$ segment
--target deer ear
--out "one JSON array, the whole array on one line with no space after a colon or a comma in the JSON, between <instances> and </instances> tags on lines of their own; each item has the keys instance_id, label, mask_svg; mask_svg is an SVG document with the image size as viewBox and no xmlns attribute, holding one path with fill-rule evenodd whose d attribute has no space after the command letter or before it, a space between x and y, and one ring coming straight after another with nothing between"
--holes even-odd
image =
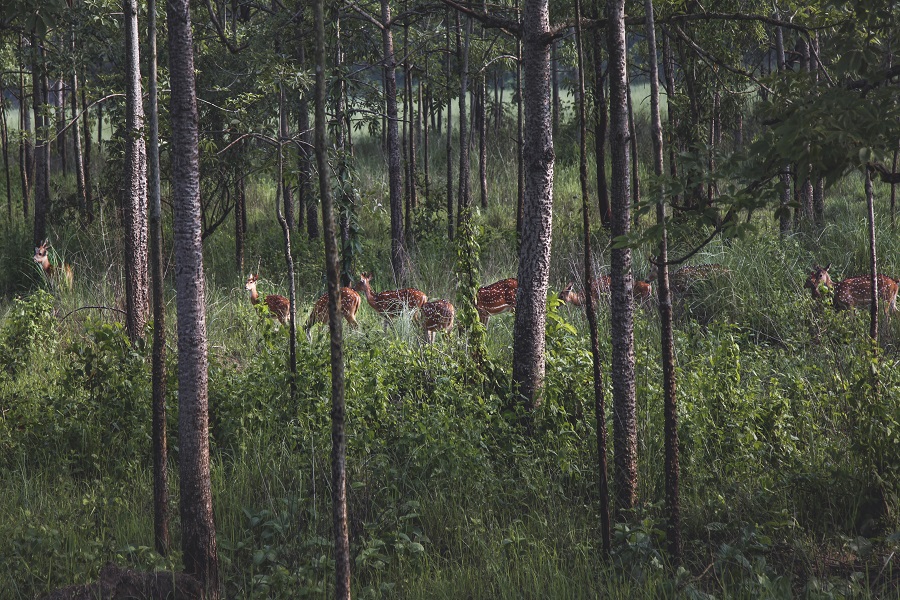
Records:
<instances>
[{"instance_id":1,"label":"deer ear","mask_svg":"<svg viewBox=\"0 0 900 600\"><path fill-rule=\"evenodd\" d=\"M828 263L828 264L824 269L825 272L829 271L832 265L832 263Z\"/></svg>"}]
</instances>

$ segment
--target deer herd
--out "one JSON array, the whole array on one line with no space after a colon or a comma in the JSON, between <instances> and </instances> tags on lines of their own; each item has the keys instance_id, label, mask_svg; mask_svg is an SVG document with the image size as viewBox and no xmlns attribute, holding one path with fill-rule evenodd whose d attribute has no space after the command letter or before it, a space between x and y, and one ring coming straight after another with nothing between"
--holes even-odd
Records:
<instances>
[{"instance_id":1,"label":"deer herd","mask_svg":"<svg viewBox=\"0 0 900 600\"><path fill-rule=\"evenodd\" d=\"M455 308L447 299L430 300L422 290L411 288L374 292L371 287L372 273L361 273L355 287L341 287L341 313L351 328L357 328L356 314L361 304L361 293L371 308L383 318L385 328L404 312L412 313L412 320L421 327L427 342L432 342L437 332L450 332L455 321ZM850 277L835 283L829 274L830 264L826 267L814 266L804 285L814 299L821 300L827 291L833 295L833 307L839 311L870 305L872 297L872 277L867 275ZM476 295L475 306L482 323L486 325L490 317L515 310L518 285L517 278L507 278L479 288ZM669 274L671 292L676 297L686 295L694 284L720 276L727 276L730 270L719 264L703 264L682 267ZM49 281L54 285L72 289L74 278L73 266L64 262L55 266L49 259L49 240L44 240L35 250L33 258ZM245 284L253 305L264 303L270 314L283 325L287 323L290 311L289 299L277 294L269 294L261 301L257 286L258 274L251 274ZM886 312L897 312L898 280L880 273L876 278L879 298ZM646 307L652 299L652 281L657 280L657 268L653 261L647 280L635 281L632 290L633 302ZM327 292L316 301L305 324L306 337L311 340L311 329L316 323L329 324L328 297ZM563 303L585 308L586 300L584 292L575 290L571 281L556 297ZM593 280L591 294L595 303L610 294L610 275L603 275Z\"/></svg>"}]
</instances>

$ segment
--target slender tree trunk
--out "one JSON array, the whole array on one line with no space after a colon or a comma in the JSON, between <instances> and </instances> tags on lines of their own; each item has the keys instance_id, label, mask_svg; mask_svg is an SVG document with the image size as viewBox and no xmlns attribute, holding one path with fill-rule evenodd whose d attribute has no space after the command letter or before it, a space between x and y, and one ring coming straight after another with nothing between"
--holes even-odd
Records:
<instances>
[{"instance_id":1,"label":"slender tree trunk","mask_svg":"<svg viewBox=\"0 0 900 600\"><path fill-rule=\"evenodd\" d=\"M596 424L598 459L598 476L600 505L601 543L605 556L611 552L611 529L609 503L605 398L600 360L599 338L596 313L593 294L588 292L585 296L590 335L594 392L594 408ZM593 262L591 254L590 235L590 215L588 191L586 101L583 38L581 27L582 16L581 1L576 0L576 44L578 75L578 120L580 129L579 144L579 170L582 200L582 216L584 235L584 290L594 290Z\"/></svg>"},{"instance_id":2,"label":"slender tree trunk","mask_svg":"<svg viewBox=\"0 0 900 600\"><path fill-rule=\"evenodd\" d=\"M424 82L428 82L427 92L424 98L420 95L420 100L422 119L422 132L423 136L422 143L425 199L426 206L431 207L430 182L430 173L429 114L433 118L433 112L431 104L431 85L428 72L428 62L426 59L424 70L424 78L420 83L420 94L421 94Z\"/></svg>"},{"instance_id":3,"label":"slender tree trunk","mask_svg":"<svg viewBox=\"0 0 900 600\"><path fill-rule=\"evenodd\" d=\"M179 424L179 479L183 561L186 572L197 577L205 585L208 600L217 600L220 596L217 549L211 491L208 416L208 369L204 277L202 256L197 103L195 91L194 65L189 0L168 0L166 4L168 36L169 73L171 89L170 98L174 250L176 263L177 325Z\"/></svg>"},{"instance_id":4,"label":"slender tree trunk","mask_svg":"<svg viewBox=\"0 0 900 600\"><path fill-rule=\"evenodd\" d=\"M519 255L518 287L513 349L513 389L529 410L538 406L545 372L545 339L546 301L549 282L550 254L552 235L553 178L555 157L553 145L552 111L546 100L551 95L551 77L549 31L549 0L525 0L522 14L523 80L525 111L524 147L525 177L525 194Z\"/></svg>"},{"instance_id":5,"label":"slender tree trunk","mask_svg":"<svg viewBox=\"0 0 900 600\"><path fill-rule=\"evenodd\" d=\"M812 191L812 201L814 221L817 227L821 228L825 226L825 211L824 180L818 173L818 169L815 172L815 180ZM816 34L812 39L812 50L810 58L810 69L816 81L816 85L818 88L819 72L819 52L818 35Z\"/></svg>"},{"instance_id":6,"label":"slender tree trunk","mask_svg":"<svg viewBox=\"0 0 900 600\"><path fill-rule=\"evenodd\" d=\"M633 106L631 92L630 80L627 80L627 84L626 91L628 126L630 141L630 148L632 188L632 201L635 227L640 227L640 215L638 208L641 201L640 184L638 169L638 159L636 135Z\"/></svg>"},{"instance_id":7,"label":"slender tree trunk","mask_svg":"<svg viewBox=\"0 0 900 600\"><path fill-rule=\"evenodd\" d=\"M470 206L470 166L468 137L469 133L469 124L467 106L468 84L469 50L472 25L471 18L466 17L465 34L463 40L458 13L457 14L457 48L459 60L460 92L458 110L459 108L459 181L457 209L457 228L461 228L463 219L467 219Z\"/></svg>"},{"instance_id":8,"label":"slender tree trunk","mask_svg":"<svg viewBox=\"0 0 900 600\"><path fill-rule=\"evenodd\" d=\"M59 154L62 173L64 177L68 176L68 155L65 129L66 115L65 86L62 79L57 79L54 83L55 92L56 114L56 135L57 149ZM60 40L56 40L57 44Z\"/></svg>"},{"instance_id":9,"label":"slender tree trunk","mask_svg":"<svg viewBox=\"0 0 900 600\"><path fill-rule=\"evenodd\" d=\"M84 168L83 168L85 191L85 216L88 223L93 222L93 202L92 189L91 166L91 148L92 144L89 114L85 90L82 87L81 92L82 113L84 137Z\"/></svg>"},{"instance_id":10,"label":"slender tree trunk","mask_svg":"<svg viewBox=\"0 0 900 600\"><path fill-rule=\"evenodd\" d=\"M872 340L878 340L878 287L877 266L876 243L875 221L874 212L874 193L870 168L865 167L865 190L867 205L867 221L869 237L870 270L871 286L870 325L870 336Z\"/></svg>"},{"instance_id":11,"label":"slender tree trunk","mask_svg":"<svg viewBox=\"0 0 900 600\"><path fill-rule=\"evenodd\" d=\"M338 259L327 155L325 104L326 99L325 62L324 0L317 0L315 6L316 51L315 144L319 176L325 246L329 302L329 325L331 358L332 406L331 414L332 428L331 481L332 516L335 551L335 598L342 600L350 599L350 557L346 492L346 456L344 376Z\"/></svg>"},{"instance_id":12,"label":"slender tree trunk","mask_svg":"<svg viewBox=\"0 0 900 600\"><path fill-rule=\"evenodd\" d=\"M404 231L401 157L398 126L396 71L391 23L391 12L389 0L381 0L381 13L383 53L386 75L387 127L388 162L391 222L391 263L395 282L405 281L408 269L408 256Z\"/></svg>"},{"instance_id":13,"label":"slender tree trunk","mask_svg":"<svg viewBox=\"0 0 900 600\"><path fill-rule=\"evenodd\" d=\"M296 290L294 270L291 247L291 228L286 216L282 213L278 198L287 199L285 192L285 178L283 166L284 160L284 147L289 138L284 135L279 136L277 164L277 181L278 193L276 197L276 217L281 227L284 239L284 255L289 285L289 317L288 321L289 333L289 363L291 402L295 402L297 373L296 358ZM286 134L287 110L285 106L285 95L283 87L279 86L279 119L281 124L280 129L281 134Z\"/></svg>"},{"instance_id":14,"label":"slender tree trunk","mask_svg":"<svg viewBox=\"0 0 900 600\"><path fill-rule=\"evenodd\" d=\"M7 118L6 103L4 98L5 88L0 84L0 136L2 144L2 151L5 175L5 181L7 204L8 221L12 223L12 208L11 179L9 159L9 138L7 128Z\"/></svg>"},{"instance_id":15,"label":"slender tree trunk","mask_svg":"<svg viewBox=\"0 0 900 600\"><path fill-rule=\"evenodd\" d=\"M102 155L103 149L103 107L102 103L97 105L97 142L98 158Z\"/></svg>"},{"instance_id":16,"label":"slender tree trunk","mask_svg":"<svg viewBox=\"0 0 900 600\"><path fill-rule=\"evenodd\" d=\"M150 250L150 263L152 275L153 334L151 367L152 379L152 432L154 483L154 518L155 548L160 555L166 556L170 545L168 523L169 519L166 420L166 347L163 250L159 153L157 61L156 14L156 0L148 0L148 24L149 82L148 86L149 128L148 167ZM73 99L76 92L73 85Z\"/></svg>"},{"instance_id":17,"label":"slender tree trunk","mask_svg":"<svg viewBox=\"0 0 900 600\"><path fill-rule=\"evenodd\" d=\"M31 178L29 172L29 166L31 162L29 122L29 111L26 99L27 98L24 77L24 69L20 69L19 74L19 162L20 180L24 220L28 220L29 211L28 209ZM20 39L20 53L21 51L21 37Z\"/></svg>"},{"instance_id":18,"label":"slender tree trunk","mask_svg":"<svg viewBox=\"0 0 900 600\"><path fill-rule=\"evenodd\" d=\"M669 134L667 141L669 157L669 174L673 180L678 177L677 150L675 142L678 123L676 112L676 106L674 100L676 92L675 81L675 70L674 57L670 43L669 36L663 31L663 61L666 90L667 112L667 120L669 128ZM672 203L677 206L679 202L678 196L673 196Z\"/></svg>"},{"instance_id":19,"label":"slender tree trunk","mask_svg":"<svg viewBox=\"0 0 900 600\"><path fill-rule=\"evenodd\" d=\"M352 159L352 147L349 142L351 126L347 109L347 86L344 77L340 75L338 86L336 119L339 123L337 145L339 159L337 173L341 191L340 204L341 255L340 286L350 286L354 269L353 231L352 227L355 222L355 200L350 180L349 164ZM334 10L335 36L335 65L341 65L345 62L342 48L341 33L340 10L336 6Z\"/></svg>"},{"instance_id":20,"label":"slender tree trunk","mask_svg":"<svg viewBox=\"0 0 900 600\"><path fill-rule=\"evenodd\" d=\"M675 568L681 564L681 534L679 488L679 457L678 448L676 379L672 305L669 285L667 231L666 226L665 191L661 190L656 212L657 225L661 230L657 259L658 266L657 289L659 304L660 324L661 356L663 375L665 428L665 482L668 519L667 538L670 556ZM645 0L646 34L648 49L651 95L651 120L654 172L658 179L662 177L664 170L663 137L660 110L657 52L653 0Z\"/></svg>"},{"instance_id":21,"label":"slender tree trunk","mask_svg":"<svg viewBox=\"0 0 900 600\"><path fill-rule=\"evenodd\" d=\"M401 131L401 158L403 167L404 211L404 232L407 240L411 240L411 222L412 204L410 184L411 179L409 150L409 139L408 130L411 123L410 114L410 107L411 99L408 91L409 75L410 71L408 61L409 57L408 36L408 24L403 25L403 43L402 54L404 58L402 69L403 76L402 97L403 115Z\"/></svg>"},{"instance_id":22,"label":"slender tree trunk","mask_svg":"<svg viewBox=\"0 0 900 600\"><path fill-rule=\"evenodd\" d=\"M417 161L416 157L417 147L417 137L419 134L419 129L418 125L419 119L416 113L414 101L416 97L413 90L413 79L414 65L408 69L409 75L407 86L410 125L409 146L408 157L409 155L409 191L411 208L414 210L418 207L417 185L416 187L417 179L416 175L417 169Z\"/></svg>"},{"instance_id":23,"label":"slender tree trunk","mask_svg":"<svg viewBox=\"0 0 900 600\"><path fill-rule=\"evenodd\" d=\"M809 222L814 222L813 193L813 187L809 175L803 181L800 187L800 200L802 208L803 218ZM801 58L801 70L807 73L811 72L810 50L809 45L802 35L799 41L799 50ZM811 173L811 164L806 172Z\"/></svg>"},{"instance_id":24,"label":"slender tree trunk","mask_svg":"<svg viewBox=\"0 0 900 600\"><path fill-rule=\"evenodd\" d=\"M520 248L522 238L525 192L524 147L524 111L522 65L523 59L523 46L521 37L517 37L516 42L517 47L516 80L517 126L517 142L516 147L517 169L517 190L516 223L517 241ZM516 8L518 12L520 0L516 0Z\"/></svg>"},{"instance_id":25,"label":"slender tree trunk","mask_svg":"<svg viewBox=\"0 0 900 600\"><path fill-rule=\"evenodd\" d=\"M487 157L487 117L486 104L487 90L486 79L482 73L480 81L480 100L478 106L479 150L479 172L481 199L481 205L482 209L486 210L488 206Z\"/></svg>"},{"instance_id":26,"label":"slender tree trunk","mask_svg":"<svg viewBox=\"0 0 900 600\"><path fill-rule=\"evenodd\" d=\"M451 43L450 10L448 9L446 15L446 69L447 97L448 95L447 108L446 145L447 163L447 174L446 189L448 228L448 241L454 241L454 220L452 146L452 105L451 82L451 66L450 61Z\"/></svg>"},{"instance_id":27,"label":"slender tree trunk","mask_svg":"<svg viewBox=\"0 0 900 600\"><path fill-rule=\"evenodd\" d=\"M634 350L631 251L627 248L614 248L611 252L611 318L615 483L617 511L621 514L635 505L637 491L637 444L636 421L635 358ZM629 234L630 229L629 151L630 146L628 121L626 47L624 12L625 0L610 0L606 5L610 92L611 207L612 213L611 234L613 238Z\"/></svg>"},{"instance_id":28,"label":"slender tree trunk","mask_svg":"<svg viewBox=\"0 0 900 600\"><path fill-rule=\"evenodd\" d=\"M33 237L35 246L40 245L46 238L46 222L50 199L49 189L50 167L50 151L48 127L43 108L47 103L47 79L44 70L44 48L33 38L32 47L36 49L35 60L32 71L35 143L34 158L35 163L34 188L34 222Z\"/></svg>"},{"instance_id":29,"label":"slender tree trunk","mask_svg":"<svg viewBox=\"0 0 900 600\"><path fill-rule=\"evenodd\" d=\"M608 124L607 117L608 110L605 92L605 78L603 72L602 50L603 46L602 30L598 28L593 32L594 70L593 91L594 95L593 116L595 133L594 140L594 146L599 210L602 227L609 228L611 224L611 215L608 191L606 168L606 149ZM595 15L598 19L603 10L602 3L598 0Z\"/></svg>"},{"instance_id":30,"label":"slender tree trunk","mask_svg":"<svg viewBox=\"0 0 900 600\"><path fill-rule=\"evenodd\" d=\"M783 166L782 172L780 176L781 182L781 205L779 208L779 230L782 237L790 236L791 230L791 222L790 207L792 183L791 179L791 166L788 164ZM782 28L780 26L775 28L776 42L776 56L778 71L784 76L786 67L785 60L785 54Z\"/></svg>"},{"instance_id":31,"label":"slender tree trunk","mask_svg":"<svg viewBox=\"0 0 900 600\"><path fill-rule=\"evenodd\" d=\"M283 215L289 231L295 230L295 223L294 206L292 188L285 179L281 179L280 184ZM279 136L284 143L291 138L288 123L288 111L284 109L279 111ZM287 147L283 145L280 146L282 154L282 160Z\"/></svg>"},{"instance_id":32,"label":"slender tree trunk","mask_svg":"<svg viewBox=\"0 0 900 600\"><path fill-rule=\"evenodd\" d=\"M298 203L301 211L306 210L306 219L307 234L310 240L319 238L319 229L317 211L317 204L312 194L311 185L312 176L311 167L311 160L312 136L309 118L309 104L306 92L301 96L298 117L298 126L300 130L300 149L298 153L299 166L298 173ZM304 51L301 45L301 55L305 60Z\"/></svg>"},{"instance_id":33,"label":"slender tree trunk","mask_svg":"<svg viewBox=\"0 0 900 600\"><path fill-rule=\"evenodd\" d=\"M124 169L124 195L122 201L125 217L125 271L126 305L126 329L132 341L143 338L149 308L148 243L146 157L144 117L139 56L138 15L137 0L122 0L125 16L126 64L126 134Z\"/></svg>"},{"instance_id":34,"label":"slender tree trunk","mask_svg":"<svg viewBox=\"0 0 900 600\"><path fill-rule=\"evenodd\" d=\"M79 208L83 216L86 213L86 207L87 203L86 196L84 165L84 158L81 140L81 130L76 122L72 128L74 168L76 177L76 188L78 199ZM78 76L73 66L70 97L71 99L71 108L73 116L78 114ZM74 33L73 35L73 50L74 48Z\"/></svg>"},{"instance_id":35,"label":"slender tree trunk","mask_svg":"<svg viewBox=\"0 0 900 600\"><path fill-rule=\"evenodd\" d=\"M246 209L246 201L244 179L244 175L239 172L237 182L236 180L234 217L235 229L235 264L238 274L244 274L245 235L244 224Z\"/></svg>"}]
</instances>

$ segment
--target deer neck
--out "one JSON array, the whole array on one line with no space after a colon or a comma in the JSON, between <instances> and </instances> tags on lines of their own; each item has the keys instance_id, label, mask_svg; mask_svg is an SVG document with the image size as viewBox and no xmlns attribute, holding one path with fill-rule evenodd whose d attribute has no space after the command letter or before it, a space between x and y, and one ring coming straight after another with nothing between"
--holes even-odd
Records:
<instances>
[{"instance_id":1,"label":"deer neck","mask_svg":"<svg viewBox=\"0 0 900 600\"><path fill-rule=\"evenodd\" d=\"M38 262L46 275L49 276L52 274L53 268L49 260L48 256L44 255Z\"/></svg>"},{"instance_id":2,"label":"deer neck","mask_svg":"<svg viewBox=\"0 0 900 600\"><path fill-rule=\"evenodd\" d=\"M366 297L368 303L372 308L377 310L379 308L375 299L375 295L373 293L369 284L367 283L364 287L364 293Z\"/></svg>"},{"instance_id":3,"label":"deer neck","mask_svg":"<svg viewBox=\"0 0 900 600\"><path fill-rule=\"evenodd\" d=\"M259 303L259 294L255 284L250 289L251 297L250 295L251 302L254 306L255 305Z\"/></svg>"}]
</instances>

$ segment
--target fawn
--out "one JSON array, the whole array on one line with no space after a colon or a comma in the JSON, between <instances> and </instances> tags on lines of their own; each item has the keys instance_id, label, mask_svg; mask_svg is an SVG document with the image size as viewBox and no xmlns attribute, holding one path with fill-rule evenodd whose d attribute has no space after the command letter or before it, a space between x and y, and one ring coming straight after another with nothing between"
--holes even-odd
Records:
<instances>
[{"instance_id":1,"label":"fawn","mask_svg":"<svg viewBox=\"0 0 900 600\"><path fill-rule=\"evenodd\" d=\"M45 239L40 246L36 247L33 260L40 265L45 275L49 281L64 285L68 289L72 289L74 282L74 272L73 268L70 264L63 262L61 266L51 264L48 255L49 245L49 240Z\"/></svg>"},{"instance_id":2,"label":"fawn","mask_svg":"<svg viewBox=\"0 0 900 600\"><path fill-rule=\"evenodd\" d=\"M508 278L479 288L476 295L476 307L482 324L486 325L490 317L506 312L515 310L518 285L517 278Z\"/></svg>"},{"instance_id":3,"label":"fawn","mask_svg":"<svg viewBox=\"0 0 900 600\"><path fill-rule=\"evenodd\" d=\"M558 293L558 298L564 303L570 303L579 307L584 307L586 303L585 293L573 291L574 283L570 282L565 289ZM641 305L643 305L649 301L652 295L652 285L647 281L635 281L632 290L632 296L634 301ZM593 281L592 290L592 297L596 305L601 295L608 295L610 291L610 276L606 275L597 278Z\"/></svg>"},{"instance_id":4,"label":"fawn","mask_svg":"<svg viewBox=\"0 0 900 600\"><path fill-rule=\"evenodd\" d=\"M288 299L283 296L275 294L270 294L265 297L264 301L270 312L282 325L285 325L290 311L290 304ZM257 290L258 275L252 273L248 278L245 285L245 289L251 292L251 304L256 305L260 303L259 294Z\"/></svg>"},{"instance_id":5,"label":"fawn","mask_svg":"<svg viewBox=\"0 0 900 600\"><path fill-rule=\"evenodd\" d=\"M365 272L360 274L360 278L355 287L356 291L364 293L368 304L380 315L384 318L385 328L394 319L400 316L404 310L415 310L421 308L428 300L427 295L418 289L410 288L383 291L379 293L373 293L370 285L373 275Z\"/></svg>"},{"instance_id":6,"label":"fawn","mask_svg":"<svg viewBox=\"0 0 900 600\"><path fill-rule=\"evenodd\" d=\"M834 291L833 302L835 308L839 310L853 309L859 306L865 306L871 303L871 288L872 280L870 275L847 278L835 284L828 273L831 263L825 268L815 265L813 270L808 277L804 287L810 289L813 298L818 299L822 297L821 287ZM898 283L893 278L881 274L877 276L878 296L885 304L884 308L886 312L897 312L896 301L898 290Z\"/></svg>"},{"instance_id":7,"label":"fawn","mask_svg":"<svg viewBox=\"0 0 900 600\"><path fill-rule=\"evenodd\" d=\"M453 326L455 315L455 308L449 301L442 299L424 303L414 318L419 321L424 331L425 339L427 343L433 343L436 331L442 331L449 333Z\"/></svg>"},{"instance_id":8,"label":"fawn","mask_svg":"<svg viewBox=\"0 0 900 600\"><path fill-rule=\"evenodd\" d=\"M340 306L341 312L351 328L354 329L358 326L355 316L361 303L361 299L358 293L349 287L342 287L340 291ZM305 329L308 341L311 341L311 328L316 323L328 324L330 320L328 305L329 298L326 292L315 303L305 325Z\"/></svg>"}]
</instances>

